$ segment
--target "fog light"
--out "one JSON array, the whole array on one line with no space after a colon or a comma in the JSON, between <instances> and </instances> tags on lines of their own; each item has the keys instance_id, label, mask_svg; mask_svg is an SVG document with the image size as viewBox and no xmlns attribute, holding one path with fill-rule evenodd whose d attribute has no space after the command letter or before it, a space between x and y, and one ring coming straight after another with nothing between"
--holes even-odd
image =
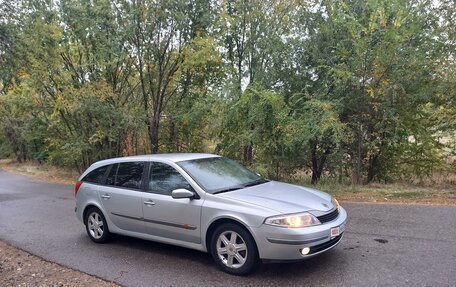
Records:
<instances>
[{"instance_id":1,"label":"fog light","mask_svg":"<svg viewBox=\"0 0 456 287\"><path fill-rule=\"evenodd\" d=\"M300 250L300 251L302 255L306 255L310 252L310 248L308 247L306 247Z\"/></svg>"}]
</instances>

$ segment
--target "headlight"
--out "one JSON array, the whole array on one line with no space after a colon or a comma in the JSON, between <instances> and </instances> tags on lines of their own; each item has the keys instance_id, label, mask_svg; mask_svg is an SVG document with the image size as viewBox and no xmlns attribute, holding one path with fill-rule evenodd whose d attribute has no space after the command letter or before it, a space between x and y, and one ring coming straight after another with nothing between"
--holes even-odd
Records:
<instances>
[{"instance_id":1,"label":"headlight","mask_svg":"<svg viewBox=\"0 0 456 287\"><path fill-rule=\"evenodd\" d=\"M308 213L298 213L300 214L283 215L279 216L275 216L267 218L264 223L268 225L270 225L291 228L298 228L316 225L320 224L320 223L317 218L312 215Z\"/></svg>"},{"instance_id":2,"label":"headlight","mask_svg":"<svg viewBox=\"0 0 456 287\"><path fill-rule=\"evenodd\" d=\"M331 201L336 208L337 206L338 211L340 209L340 205L338 201L333 197L332 197Z\"/></svg>"}]
</instances>

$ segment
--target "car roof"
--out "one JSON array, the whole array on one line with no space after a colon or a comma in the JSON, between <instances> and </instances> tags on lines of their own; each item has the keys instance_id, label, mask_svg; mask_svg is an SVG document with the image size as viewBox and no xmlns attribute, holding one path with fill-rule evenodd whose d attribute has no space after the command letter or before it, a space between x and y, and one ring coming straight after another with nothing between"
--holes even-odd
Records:
<instances>
[{"instance_id":1,"label":"car roof","mask_svg":"<svg viewBox=\"0 0 456 287\"><path fill-rule=\"evenodd\" d=\"M113 158L99 161L93 164L98 166L108 164L120 162L131 161L155 161L153 160L166 161L177 162L204 158L217 157L221 157L215 154L197 153L164 153L162 154L154 154L142 155L123 157Z\"/></svg>"},{"instance_id":2,"label":"car roof","mask_svg":"<svg viewBox=\"0 0 456 287\"><path fill-rule=\"evenodd\" d=\"M81 174L80 179L93 170L99 167L120 162L139 161L149 161L172 162L178 162L182 161L198 159L216 157L220 157L219 155L202 153L165 153L161 154L152 154L122 157L113 158L104 160L98 161L94 163Z\"/></svg>"}]
</instances>

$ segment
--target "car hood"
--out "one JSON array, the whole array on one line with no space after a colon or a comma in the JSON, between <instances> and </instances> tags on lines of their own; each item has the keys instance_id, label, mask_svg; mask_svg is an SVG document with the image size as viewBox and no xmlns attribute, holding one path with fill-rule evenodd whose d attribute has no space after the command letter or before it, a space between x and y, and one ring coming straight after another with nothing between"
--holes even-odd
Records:
<instances>
[{"instance_id":1,"label":"car hood","mask_svg":"<svg viewBox=\"0 0 456 287\"><path fill-rule=\"evenodd\" d=\"M295 185L274 181L269 181L269 182L262 184L233 191L218 194L219 196L248 203L254 205L260 206L274 210L284 214L311 211L329 211L334 207L329 194L313 189Z\"/></svg>"}]
</instances>

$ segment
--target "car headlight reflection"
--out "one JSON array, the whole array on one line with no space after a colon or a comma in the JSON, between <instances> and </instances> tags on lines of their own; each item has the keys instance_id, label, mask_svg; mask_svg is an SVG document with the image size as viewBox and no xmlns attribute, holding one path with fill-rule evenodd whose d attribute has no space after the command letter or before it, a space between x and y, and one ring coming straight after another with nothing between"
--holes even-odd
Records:
<instances>
[{"instance_id":1,"label":"car headlight reflection","mask_svg":"<svg viewBox=\"0 0 456 287\"><path fill-rule=\"evenodd\" d=\"M340 210L340 205L338 201L333 197L332 197L331 201L335 207L337 207L338 210Z\"/></svg>"},{"instance_id":2,"label":"car headlight reflection","mask_svg":"<svg viewBox=\"0 0 456 287\"><path fill-rule=\"evenodd\" d=\"M291 228L300 228L315 225L321 224L316 217L308 213L301 213L297 214L294 214L270 217L265 220L265 224L270 225Z\"/></svg>"}]
</instances>

